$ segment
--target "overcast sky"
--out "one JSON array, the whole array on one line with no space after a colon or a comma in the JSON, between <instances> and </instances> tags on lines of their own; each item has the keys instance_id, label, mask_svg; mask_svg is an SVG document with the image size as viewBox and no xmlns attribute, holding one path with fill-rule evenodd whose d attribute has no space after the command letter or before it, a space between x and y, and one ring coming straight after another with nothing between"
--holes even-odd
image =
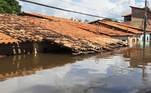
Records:
<instances>
[{"instance_id":1,"label":"overcast sky","mask_svg":"<svg viewBox=\"0 0 151 93\"><path fill-rule=\"evenodd\" d=\"M30 0L36 2L45 4L58 7L67 9L72 10L78 11L95 15L97 15L112 18L119 18L124 14L130 12L130 10L129 6L143 6L144 4L144 0ZM84 19L95 20L95 18L92 18L90 17L77 14L69 13L61 11L55 10L52 9L39 6L26 3L20 3L22 6L22 10L28 12L36 12L45 14L50 15L63 17L68 18L72 18L70 17ZM147 0L150 1L151 1L151 0Z\"/></svg>"}]
</instances>

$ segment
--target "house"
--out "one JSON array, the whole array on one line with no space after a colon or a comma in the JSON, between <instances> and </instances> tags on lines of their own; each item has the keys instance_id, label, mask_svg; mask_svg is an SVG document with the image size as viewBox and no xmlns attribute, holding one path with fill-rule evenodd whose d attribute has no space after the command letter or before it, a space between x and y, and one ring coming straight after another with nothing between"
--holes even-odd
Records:
<instances>
[{"instance_id":1,"label":"house","mask_svg":"<svg viewBox=\"0 0 151 93\"><path fill-rule=\"evenodd\" d=\"M49 52L66 53L79 54L83 54L99 52L111 50L115 48L124 46L126 45L125 43L120 41L120 40L113 39L110 37L106 35L102 34L97 34L91 31L90 32L90 28L87 28L90 24L83 25L84 29L80 28L80 26L82 26L80 22L74 22L70 20L62 18L50 16L40 15L42 14L35 14L26 13L19 15L0 14L0 30L1 28L0 33L0 42L5 42L1 44L0 45L0 55L7 55L26 54L33 53L35 54L41 52ZM7 46L7 41L2 40L6 38L6 37L13 38L9 40L13 40L14 39L19 41L15 43L11 43L11 44ZM94 31L97 31L97 27L92 25L90 25L92 30L94 26ZM3 36L2 34L6 35L5 37L1 38ZM113 33L107 32L109 33L107 34L115 34ZM5 52L5 50L11 51L9 52ZM74 26L70 24L75 24L75 26ZM84 24L86 23L81 23Z\"/></svg>"},{"instance_id":2,"label":"house","mask_svg":"<svg viewBox=\"0 0 151 93\"><path fill-rule=\"evenodd\" d=\"M140 36L144 33L139 29L134 28L136 27L130 26L128 25L120 22L116 22L111 20L99 20L89 23L92 24L97 25L101 27L105 27L109 29L111 29L116 32L122 32L127 33L132 35L129 35L127 37L125 33L125 35L126 36L120 36L112 37L115 38L128 42L129 45L132 46L138 44L138 41L142 40L140 38Z\"/></svg>"},{"instance_id":3,"label":"house","mask_svg":"<svg viewBox=\"0 0 151 93\"><path fill-rule=\"evenodd\" d=\"M145 8L143 8L131 6L131 13L129 14L123 15L124 19L124 22L128 24L138 28L143 29L144 21ZM151 12L149 8L148 9L148 15L147 13L148 17L148 23L147 21L148 25L148 26L147 30L150 31L151 31L151 29L148 28L151 28L151 23L150 25L151 21Z\"/></svg>"},{"instance_id":4,"label":"house","mask_svg":"<svg viewBox=\"0 0 151 93\"><path fill-rule=\"evenodd\" d=\"M124 14L124 22L116 22L109 19L97 20L89 23L92 24L102 27L106 27L113 30L117 32L117 31L124 32L132 34L131 36L125 36L127 35L123 36L114 37L112 38L117 38L123 40L123 41L125 40L131 44L130 46L134 44L131 43L138 43L142 44L144 35L143 36L144 20L144 16L145 10L146 9L142 8L131 6L132 11L130 12L132 13L128 13ZM146 42L150 42L151 38L151 11L148 7L148 14L147 29L146 38Z\"/></svg>"},{"instance_id":5,"label":"house","mask_svg":"<svg viewBox=\"0 0 151 93\"><path fill-rule=\"evenodd\" d=\"M145 8L143 8L131 6L131 13L129 14L123 15L124 19L124 22L122 23L135 27L135 29L140 29L143 33L144 25L144 20ZM148 11L147 14L148 12L147 16L148 20L147 21L147 30L146 37L146 41L151 40L151 11L148 7ZM141 41L143 41L143 37L145 36L141 35L140 38Z\"/></svg>"}]
</instances>

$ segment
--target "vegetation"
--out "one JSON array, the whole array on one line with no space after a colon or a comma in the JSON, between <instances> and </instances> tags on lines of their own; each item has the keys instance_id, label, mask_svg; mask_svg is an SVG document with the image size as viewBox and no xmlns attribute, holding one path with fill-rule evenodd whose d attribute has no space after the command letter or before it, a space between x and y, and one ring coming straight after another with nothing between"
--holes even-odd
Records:
<instances>
[{"instance_id":1,"label":"vegetation","mask_svg":"<svg viewBox=\"0 0 151 93\"><path fill-rule=\"evenodd\" d=\"M17 14L21 12L21 6L20 6L18 1L14 0L0 0L0 13L4 13Z\"/></svg>"}]
</instances>

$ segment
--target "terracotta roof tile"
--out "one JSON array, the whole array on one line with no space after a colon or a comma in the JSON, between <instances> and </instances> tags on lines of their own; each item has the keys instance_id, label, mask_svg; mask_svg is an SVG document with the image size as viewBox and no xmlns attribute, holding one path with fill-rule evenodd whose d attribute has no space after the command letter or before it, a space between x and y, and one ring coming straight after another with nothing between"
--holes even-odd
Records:
<instances>
[{"instance_id":1,"label":"terracotta roof tile","mask_svg":"<svg viewBox=\"0 0 151 93\"><path fill-rule=\"evenodd\" d=\"M132 27L120 24L121 23L110 21L100 21L100 23L114 27L124 30L130 33L137 34L142 34L144 32L141 32L141 31L137 29L133 29Z\"/></svg>"},{"instance_id":2,"label":"terracotta roof tile","mask_svg":"<svg viewBox=\"0 0 151 93\"><path fill-rule=\"evenodd\" d=\"M72 25L72 26L85 30L99 34L110 36L132 36L133 34L128 33L119 31L117 30L110 29L105 27L100 27L89 24L78 22L73 21L66 19L57 17L51 16L42 15L34 13L35 14L31 13L25 13L25 15L33 16L40 17L46 19L48 19L53 21L60 22Z\"/></svg>"},{"instance_id":3,"label":"terracotta roof tile","mask_svg":"<svg viewBox=\"0 0 151 93\"><path fill-rule=\"evenodd\" d=\"M136 29L142 31L143 31L143 24L139 25L141 24L136 24L130 21L131 22L124 22L120 24L134 29ZM149 19L148 21L147 28L147 32L150 33L151 33L151 23L150 25L151 21ZM135 25L135 26L134 27L134 25Z\"/></svg>"},{"instance_id":4,"label":"terracotta roof tile","mask_svg":"<svg viewBox=\"0 0 151 93\"><path fill-rule=\"evenodd\" d=\"M66 36L66 35L76 40L84 40L91 41L93 43L97 43L104 46L105 45L109 43L115 42L119 40L111 39L111 38L107 36L102 34L103 35L98 35L94 33L91 31L87 31L85 30L89 29L87 30L92 29L95 31L96 30L96 26L95 26L88 24L83 26L83 25L80 24L82 23L75 22L62 18L55 17L49 16L45 16L37 14L27 14L23 16L29 19L27 20L29 21L33 24L44 28L46 29L50 29L48 30L56 32L58 33L62 33L61 34ZM81 26L80 25L84 27L84 29L77 26ZM73 23L76 25L71 24L69 23ZM90 25L90 29L89 27Z\"/></svg>"},{"instance_id":5,"label":"terracotta roof tile","mask_svg":"<svg viewBox=\"0 0 151 93\"><path fill-rule=\"evenodd\" d=\"M13 43L17 43L18 41L18 40L11 37L2 33L0 33L0 44L5 43L3 44Z\"/></svg>"},{"instance_id":6,"label":"terracotta roof tile","mask_svg":"<svg viewBox=\"0 0 151 93\"><path fill-rule=\"evenodd\" d=\"M133 34L128 33L116 30L111 29L104 26L98 26L87 24L82 23L68 22L69 24L77 27L82 29L90 31L96 33L98 33L110 36L132 36Z\"/></svg>"}]
</instances>

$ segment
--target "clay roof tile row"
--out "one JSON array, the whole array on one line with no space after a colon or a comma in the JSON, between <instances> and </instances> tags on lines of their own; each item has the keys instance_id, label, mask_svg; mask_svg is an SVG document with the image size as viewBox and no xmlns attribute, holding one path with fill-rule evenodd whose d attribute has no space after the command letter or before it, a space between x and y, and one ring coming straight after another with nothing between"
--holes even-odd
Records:
<instances>
[{"instance_id":1,"label":"clay roof tile row","mask_svg":"<svg viewBox=\"0 0 151 93\"><path fill-rule=\"evenodd\" d=\"M13 43L17 43L18 41L18 40L11 37L5 34L1 33L0 34L0 44L4 44Z\"/></svg>"},{"instance_id":2,"label":"clay roof tile row","mask_svg":"<svg viewBox=\"0 0 151 93\"><path fill-rule=\"evenodd\" d=\"M43 36L47 36L48 33L53 35L55 35L51 33L58 33L62 35L70 37L73 39L77 40L81 39L93 42L93 43L97 43L96 42L101 45L105 45L108 41L113 42L116 40L112 39L111 39L107 36L128 36L132 35L132 34L115 30L110 29L105 27L99 27L89 24L84 23L76 22L62 18L61 18L50 16L41 15L39 14L26 13L22 15L24 16L8 15L1 15L4 16L0 18L0 20L6 20L3 22L4 21L0 21L0 25L2 25L2 27L0 27L0 29L3 29L3 31L0 31L1 32L0 36L0 42L5 43L13 42L17 42L17 39L13 39L16 38L23 39L21 38L28 39L32 39L32 40L38 37L39 38L46 38ZM6 35L6 33L9 33L10 36ZM48 31L43 31L46 29ZM40 35L45 34L42 36ZM3 18L4 17L6 18ZM5 30L7 31L4 31Z\"/></svg>"},{"instance_id":3,"label":"clay roof tile row","mask_svg":"<svg viewBox=\"0 0 151 93\"><path fill-rule=\"evenodd\" d=\"M100 21L101 24L109 25L110 26L124 30L130 33L137 34L142 34L143 32L141 30L137 29L135 29L127 25L122 25L122 22L121 24L117 22L109 21Z\"/></svg>"},{"instance_id":4,"label":"clay roof tile row","mask_svg":"<svg viewBox=\"0 0 151 93\"><path fill-rule=\"evenodd\" d=\"M125 32L123 32L116 30L110 29L105 27L101 27L99 28L96 26L89 24L78 22L72 21L67 19L51 16L47 16L34 13L35 14L31 13L25 13L25 15L33 16L46 19L52 20L57 22L61 21L60 22L72 25L72 26L85 30L100 34L106 35L109 36L132 36L133 34Z\"/></svg>"}]
</instances>

